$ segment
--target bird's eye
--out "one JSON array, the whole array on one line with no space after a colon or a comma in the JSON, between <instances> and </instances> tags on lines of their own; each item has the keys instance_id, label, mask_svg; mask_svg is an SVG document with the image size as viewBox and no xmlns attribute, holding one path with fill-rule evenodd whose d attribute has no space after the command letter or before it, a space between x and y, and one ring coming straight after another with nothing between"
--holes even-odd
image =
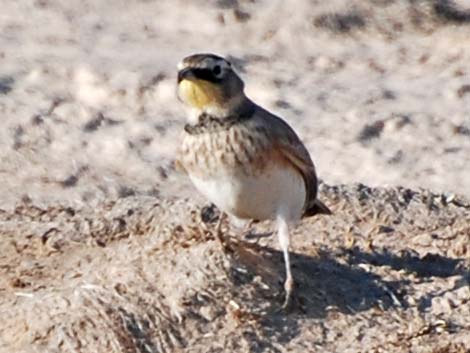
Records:
<instances>
[{"instance_id":1,"label":"bird's eye","mask_svg":"<svg viewBox=\"0 0 470 353\"><path fill-rule=\"evenodd\" d=\"M217 77L221 77L220 76L222 72L222 70L220 66L219 65L215 65L212 70L213 74Z\"/></svg>"}]
</instances>

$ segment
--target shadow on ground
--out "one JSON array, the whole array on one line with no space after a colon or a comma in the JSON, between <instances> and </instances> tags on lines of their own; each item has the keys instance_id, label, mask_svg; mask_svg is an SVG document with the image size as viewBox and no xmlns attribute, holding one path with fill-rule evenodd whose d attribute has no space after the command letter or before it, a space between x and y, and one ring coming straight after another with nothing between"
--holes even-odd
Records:
<instances>
[{"instance_id":1,"label":"shadow on ground","mask_svg":"<svg viewBox=\"0 0 470 353\"><path fill-rule=\"evenodd\" d=\"M436 277L443 278L454 276L463 276L460 285L468 285L470 272L461 265L464 260L450 258L436 254L420 257L410 252L403 252L396 254L386 251L365 252L358 248L340 249L334 254L323 251L314 256L291 252L293 274L296 281L296 289L295 302L288 315L280 309L283 299L284 262L282 252L266 246L244 242L240 242L235 245L236 260L232 263L232 268L243 267L247 272L232 271L233 288L246 285L253 285L257 276L261 277L263 282L268 284L269 290L258 285L254 296L246 299L245 303L251 302L253 310L267 304L267 309L261 320L261 334L257 335L251 332L252 349L256 352L271 351L278 351L271 342L286 343L301 334L299 322L306 319L319 320L336 313L355 314L374 308L383 311L391 309L406 310L409 303L404 299L411 281L402 275L398 281L387 280L374 272L372 268L384 266L396 271L404 271L424 280L431 280ZM422 312L426 309L426 305L433 297L443 293L435 293L424 296L417 308Z\"/></svg>"}]
</instances>

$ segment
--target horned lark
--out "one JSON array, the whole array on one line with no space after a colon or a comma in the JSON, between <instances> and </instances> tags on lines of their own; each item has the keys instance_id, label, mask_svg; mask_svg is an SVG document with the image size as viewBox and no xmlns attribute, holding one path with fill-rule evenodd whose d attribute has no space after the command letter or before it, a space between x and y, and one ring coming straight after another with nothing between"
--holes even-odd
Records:
<instances>
[{"instance_id":1,"label":"horned lark","mask_svg":"<svg viewBox=\"0 0 470 353\"><path fill-rule=\"evenodd\" d=\"M330 210L317 198L317 179L314 165L307 150L294 131L285 121L252 102L244 93L244 83L234 70L230 62L224 58L211 54L196 54L184 58L178 66L178 97L189 109L189 122L185 127L183 140L177 164L182 167L198 190L222 211L237 218L262 220L273 219L277 221L278 235L285 262L286 277L284 285L285 291L284 307L289 304L294 285L289 259L289 239L288 226L301 218L321 214L331 214Z\"/></svg>"}]
</instances>

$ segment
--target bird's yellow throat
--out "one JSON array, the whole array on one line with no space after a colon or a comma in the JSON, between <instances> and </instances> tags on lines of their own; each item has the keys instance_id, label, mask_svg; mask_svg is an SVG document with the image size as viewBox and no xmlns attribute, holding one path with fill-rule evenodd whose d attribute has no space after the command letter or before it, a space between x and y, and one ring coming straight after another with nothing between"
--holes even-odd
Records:
<instances>
[{"instance_id":1,"label":"bird's yellow throat","mask_svg":"<svg viewBox=\"0 0 470 353\"><path fill-rule=\"evenodd\" d=\"M179 84L179 93L181 98L188 104L196 108L201 109L213 105L217 105L220 100L220 93L214 85L210 82L202 80L188 80L184 79Z\"/></svg>"}]
</instances>

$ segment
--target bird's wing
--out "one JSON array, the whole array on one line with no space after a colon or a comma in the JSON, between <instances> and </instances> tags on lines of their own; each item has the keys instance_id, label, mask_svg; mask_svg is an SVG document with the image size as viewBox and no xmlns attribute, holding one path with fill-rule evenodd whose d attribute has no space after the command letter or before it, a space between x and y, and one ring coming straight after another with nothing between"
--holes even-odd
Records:
<instances>
[{"instance_id":1,"label":"bird's wing","mask_svg":"<svg viewBox=\"0 0 470 353\"><path fill-rule=\"evenodd\" d=\"M304 180L306 187L306 193L307 193L303 216L311 216L318 213L329 214L332 212L322 202L317 199L318 182L314 164L305 146L292 128L282 119L264 110L260 115L265 119L265 123L269 124L271 137L273 144L273 148L277 149L281 156L296 169L300 172Z\"/></svg>"}]
</instances>

